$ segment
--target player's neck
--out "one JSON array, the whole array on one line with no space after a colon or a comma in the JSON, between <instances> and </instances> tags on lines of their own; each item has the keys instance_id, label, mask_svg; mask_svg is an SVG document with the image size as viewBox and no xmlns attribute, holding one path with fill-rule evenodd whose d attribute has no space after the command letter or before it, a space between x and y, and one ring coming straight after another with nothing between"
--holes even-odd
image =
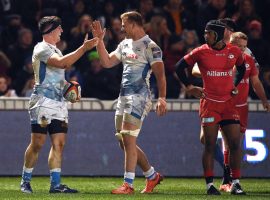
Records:
<instances>
[{"instance_id":1,"label":"player's neck","mask_svg":"<svg viewBox=\"0 0 270 200\"><path fill-rule=\"evenodd\" d=\"M47 36L43 36L43 41L44 41L54 46L56 46L56 41L51 37Z\"/></svg>"},{"instance_id":2,"label":"player's neck","mask_svg":"<svg viewBox=\"0 0 270 200\"><path fill-rule=\"evenodd\" d=\"M212 48L216 50L220 50L224 49L226 45L223 41L219 41L219 42L212 46Z\"/></svg>"},{"instance_id":3,"label":"player's neck","mask_svg":"<svg viewBox=\"0 0 270 200\"><path fill-rule=\"evenodd\" d=\"M132 37L133 41L135 41L140 39L146 35L145 31L143 29L139 29L136 31L134 31L134 35Z\"/></svg>"}]
</instances>

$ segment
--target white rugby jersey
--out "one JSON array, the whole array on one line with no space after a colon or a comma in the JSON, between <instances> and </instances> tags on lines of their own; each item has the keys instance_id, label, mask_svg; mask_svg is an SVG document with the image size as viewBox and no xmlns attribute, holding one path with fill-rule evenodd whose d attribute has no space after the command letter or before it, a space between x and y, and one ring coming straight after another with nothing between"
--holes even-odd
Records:
<instances>
[{"instance_id":1,"label":"white rugby jersey","mask_svg":"<svg viewBox=\"0 0 270 200\"><path fill-rule=\"evenodd\" d=\"M138 40L134 41L131 39L125 39L119 44L117 48L113 53L123 64L123 72L120 92L120 96L126 96L135 94L139 94L148 97L150 96L150 86L149 79L152 71L150 66L156 62L162 62L162 52L159 46L155 42L150 39L148 35L145 36Z\"/></svg>"},{"instance_id":2,"label":"white rugby jersey","mask_svg":"<svg viewBox=\"0 0 270 200\"><path fill-rule=\"evenodd\" d=\"M47 62L50 57L56 52L59 56L63 56L60 50L55 46L43 41L43 42L38 43L34 48L32 59L33 66L35 78L35 85L33 94L37 94L58 101L63 101L63 96L62 92L64 84L65 78L65 71L66 70L47 65Z\"/></svg>"}]
</instances>

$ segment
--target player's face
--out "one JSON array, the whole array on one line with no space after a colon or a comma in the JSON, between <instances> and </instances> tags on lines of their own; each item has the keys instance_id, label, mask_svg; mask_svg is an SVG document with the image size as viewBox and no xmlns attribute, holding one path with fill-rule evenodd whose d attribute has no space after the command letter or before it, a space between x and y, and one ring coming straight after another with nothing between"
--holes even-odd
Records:
<instances>
[{"instance_id":1,"label":"player's face","mask_svg":"<svg viewBox=\"0 0 270 200\"><path fill-rule=\"evenodd\" d=\"M60 38L63 31L62 27L61 26L60 24L56 29L54 29L51 33L55 39L57 43L58 42L62 39Z\"/></svg>"},{"instance_id":2,"label":"player's face","mask_svg":"<svg viewBox=\"0 0 270 200\"><path fill-rule=\"evenodd\" d=\"M132 38L133 32L134 24L128 21L127 18L123 18L122 21L122 29L121 29L125 34L127 39L128 38Z\"/></svg>"},{"instance_id":3,"label":"player's face","mask_svg":"<svg viewBox=\"0 0 270 200\"><path fill-rule=\"evenodd\" d=\"M207 45L211 46L215 43L216 39L216 36L214 31L209 30L205 30L204 36L206 44L209 44Z\"/></svg>"},{"instance_id":4,"label":"player's face","mask_svg":"<svg viewBox=\"0 0 270 200\"><path fill-rule=\"evenodd\" d=\"M231 43L239 47L243 53L246 49L247 47L247 40L241 39L237 39Z\"/></svg>"},{"instance_id":5,"label":"player's face","mask_svg":"<svg viewBox=\"0 0 270 200\"><path fill-rule=\"evenodd\" d=\"M227 28L225 28L224 35L224 40L226 43L229 42L230 37L233 32L231 31Z\"/></svg>"}]
</instances>

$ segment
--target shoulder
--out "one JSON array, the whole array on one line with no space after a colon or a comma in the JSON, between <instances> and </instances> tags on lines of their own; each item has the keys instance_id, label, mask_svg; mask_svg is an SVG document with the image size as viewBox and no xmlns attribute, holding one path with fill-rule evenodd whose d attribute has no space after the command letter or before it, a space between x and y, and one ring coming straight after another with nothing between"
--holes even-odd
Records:
<instances>
[{"instance_id":1,"label":"shoulder","mask_svg":"<svg viewBox=\"0 0 270 200\"><path fill-rule=\"evenodd\" d=\"M227 45L226 43L226 48L230 50L228 51L235 52L240 52L241 54L241 51L239 47L235 45L233 45L229 43Z\"/></svg>"},{"instance_id":2,"label":"shoulder","mask_svg":"<svg viewBox=\"0 0 270 200\"><path fill-rule=\"evenodd\" d=\"M244 57L247 63L252 64L256 65L255 64L254 59L253 60L252 56L248 55L250 54L244 53Z\"/></svg>"},{"instance_id":3,"label":"shoulder","mask_svg":"<svg viewBox=\"0 0 270 200\"><path fill-rule=\"evenodd\" d=\"M202 45L193 49L189 54L191 55L201 53L206 52L210 50L211 50L207 44L203 44L205 45Z\"/></svg>"}]
</instances>

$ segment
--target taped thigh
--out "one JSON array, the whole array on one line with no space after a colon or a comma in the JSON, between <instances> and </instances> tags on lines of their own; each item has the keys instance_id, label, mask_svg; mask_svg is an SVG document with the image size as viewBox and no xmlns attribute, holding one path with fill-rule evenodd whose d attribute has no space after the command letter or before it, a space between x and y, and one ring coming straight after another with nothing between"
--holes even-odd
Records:
<instances>
[{"instance_id":1,"label":"taped thigh","mask_svg":"<svg viewBox=\"0 0 270 200\"><path fill-rule=\"evenodd\" d=\"M138 137L139 133L140 133L140 129L135 129L137 130L123 130L120 132L121 136L126 135L135 136L133 137Z\"/></svg>"},{"instance_id":2,"label":"taped thigh","mask_svg":"<svg viewBox=\"0 0 270 200\"><path fill-rule=\"evenodd\" d=\"M141 129L142 123L141 119L138 118L133 116L133 115L126 113L125 114L124 112L123 121L131 124L134 125L139 129Z\"/></svg>"}]
</instances>

